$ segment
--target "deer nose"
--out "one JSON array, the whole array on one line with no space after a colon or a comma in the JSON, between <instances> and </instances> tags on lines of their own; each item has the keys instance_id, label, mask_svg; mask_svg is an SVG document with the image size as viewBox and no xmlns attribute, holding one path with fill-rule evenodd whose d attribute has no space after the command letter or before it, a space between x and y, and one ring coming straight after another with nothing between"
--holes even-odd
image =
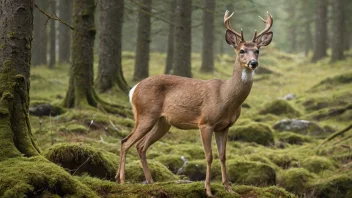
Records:
<instances>
[{"instance_id":1,"label":"deer nose","mask_svg":"<svg viewBox=\"0 0 352 198\"><path fill-rule=\"evenodd\" d=\"M248 65L251 69L255 69L258 65L258 61L256 60L250 60L248 64Z\"/></svg>"}]
</instances>

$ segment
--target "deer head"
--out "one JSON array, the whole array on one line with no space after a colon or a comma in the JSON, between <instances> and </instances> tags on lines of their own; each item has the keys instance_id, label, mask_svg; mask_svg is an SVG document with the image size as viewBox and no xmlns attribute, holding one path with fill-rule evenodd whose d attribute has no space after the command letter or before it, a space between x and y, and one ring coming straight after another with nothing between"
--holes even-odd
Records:
<instances>
[{"instance_id":1,"label":"deer head","mask_svg":"<svg viewBox=\"0 0 352 198\"><path fill-rule=\"evenodd\" d=\"M229 12L227 9L224 16L224 23L226 28L227 28L225 36L226 42L234 48L236 53L239 57L238 59L241 66L253 70L259 65L258 60L260 46L268 46L271 42L273 37L273 32L269 31L272 26L273 22L272 16L267 12L267 20L265 20L259 16L259 17L266 25L263 31L258 34L256 30L253 37L252 41L245 41L242 29L241 30L241 34L234 30L230 25L230 19L234 13L228 16Z\"/></svg>"}]
</instances>

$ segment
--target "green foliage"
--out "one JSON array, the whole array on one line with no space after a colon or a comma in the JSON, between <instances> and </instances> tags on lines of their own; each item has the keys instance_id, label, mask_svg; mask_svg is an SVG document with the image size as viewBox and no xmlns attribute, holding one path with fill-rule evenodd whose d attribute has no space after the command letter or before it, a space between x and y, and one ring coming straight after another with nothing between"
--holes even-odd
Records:
<instances>
[{"instance_id":1,"label":"green foliage","mask_svg":"<svg viewBox=\"0 0 352 198\"><path fill-rule=\"evenodd\" d=\"M96 177L105 178L110 180L114 180L115 175L118 164L118 156L106 151L81 144L69 144L56 144L48 148L45 153L45 157L51 161L65 168L69 172L74 175L78 175L86 173L92 176Z\"/></svg>"},{"instance_id":2,"label":"green foliage","mask_svg":"<svg viewBox=\"0 0 352 198\"><path fill-rule=\"evenodd\" d=\"M0 162L0 197L43 197L41 196L55 197L59 196L62 197L99 197L87 187L58 166L41 157L33 157L29 158L21 157L13 158Z\"/></svg>"},{"instance_id":3,"label":"green foliage","mask_svg":"<svg viewBox=\"0 0 352 198\"><path fill-rule=\"evenodd\" d=\"M258 123L252 123L247 125L241 126L237 126L230 128L229 133L229 140L237 140L247 142L254 142L258 144L269 146L274 144L274 139L272 131L270 127L264 124Z\"/></svg>"},{"instance_id":4,"label":"green foliage","mask_svg":"<svg viewBox=\"0 0 352 198\"><path fill-rule=\"evenodd\" d=\"M279 99L280 100L275 100L264 105L264 107L260 110L260 114L271 114L279 116L285 116L291 118L297 117L301 115L301 113L293 107L292 106L290 103L285 100Z\"/></svg>"},{"instance_id":5,"label":"green foliage","mask_svg":"<svg viewBox=\"0 0 352 198\"><path fill-rule=\"evenodd\" d=\"M338 163L326 157L317 156L313 156L305 159L301 162L301 166L311 172L315 173L319 173L323 171L328 170L332 171L338 168Z\"/></svg>"}]
</instances>

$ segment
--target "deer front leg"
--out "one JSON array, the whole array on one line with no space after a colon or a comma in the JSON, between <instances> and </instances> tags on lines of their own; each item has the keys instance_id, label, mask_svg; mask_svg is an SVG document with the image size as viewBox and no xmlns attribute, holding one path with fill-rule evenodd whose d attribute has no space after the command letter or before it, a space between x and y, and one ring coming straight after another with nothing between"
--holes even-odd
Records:
<instances>
[{"instance_id":1,"label":"deer front leg","mask_svg":"<svg viewBox=\"0 0 352 198\"><path fill-rule=\"evenodd\" d=\"M232 193L234 192L231 188L229 184L227 175L226 166L226 146L228 134L228 128L223 131L219 132L216 132L215 135L218 151L219 158L221 165L222 179L222 183L224 186L226 191Z\"/></svg>"},{"instance_id":2,"label":"deer front leg","mask_svg":"<svg viewBox=\"0 0 352 198\"><path fill-rule=\"evenodd\" d=\"M213 158L212 153L211 141L212 139L213 127L205 125L203 125L199 127L200 129L200 133L204 149L204 151L207 163L206 174L205 186L206 190L206 195L210 197L213 197L210 186L211 170L211 166Z\"/></svg>"}]
</instances>

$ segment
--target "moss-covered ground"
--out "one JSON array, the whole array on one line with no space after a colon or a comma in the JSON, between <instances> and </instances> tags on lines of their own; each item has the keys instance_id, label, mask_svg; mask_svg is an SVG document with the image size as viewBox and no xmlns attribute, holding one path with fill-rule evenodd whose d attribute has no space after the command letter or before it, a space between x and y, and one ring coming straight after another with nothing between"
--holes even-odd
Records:
<instances>
[{"instance_id":1,"label":"moss-covered ground","mask_svg":"<svg viewBox=\"0 0 352 198\"><path fill-rule=\"evenodd\" d=\"M327 136L346 127L352 121L352 91L351 77L352 65L352 56L348 55L346 60L331 64L328 58L313 64L306 58L301 55L285 54L274 48L266 48L261 51L261 66L274 72L268 73L256 74L252 90L246 101L247 108L243 108L241 116L230 132L230 139L227 145L228 172L234 194L227 194L221 184L221 173L216 151L215 138L213 142L214 159L212 171L212 189L215 197L293 197L294 195L303 197L352 197L352 144L351 131L334 139L322 147L318 146L323 142L324 136L317 137L289 132L281 132L273 130L273 125L283 119L302 119L315 122L326 131ZM113 182L114 172L118 165L121 139L129 134L134 125L133 118L110 114L98 109L64 109L62 114L54 116L30 117L34 136L44 155L50 160L64 168L53 166L43 158L14 158L0 163L0 197L38 196L53 195L78 197L84 194L88 197L205 197L204 189L205 163L202 144L197 130L184 131L174 128L148 150L147 156L154 179L157 183L150 185L143 185L144 177L135 148L131 148L127 155L126 174L126 185L120 185ZM49 69L45 66L35 67L31 70L31 107L45 102L59 107L68 88L68 65L58 65L53 69ZM199 54L192 54L192 70L194 78L203 79L219 78L227 79L231 76L234 57L227 54L216 58L216 72L209 74L200 73L201 58ZM128 97L116 88L100 96L108 102L129 107ZM152 53L150 63L150 75L161 74L164 70L166 54ZM134 54L130 52L123 52L124 74L131 87L135 84L132 80L134 61ZM288 93L292 93L297 97L288 101L281 99ZM29 161L37 161L38 167L28 167Z\"/></svg>"}]
</instances>

